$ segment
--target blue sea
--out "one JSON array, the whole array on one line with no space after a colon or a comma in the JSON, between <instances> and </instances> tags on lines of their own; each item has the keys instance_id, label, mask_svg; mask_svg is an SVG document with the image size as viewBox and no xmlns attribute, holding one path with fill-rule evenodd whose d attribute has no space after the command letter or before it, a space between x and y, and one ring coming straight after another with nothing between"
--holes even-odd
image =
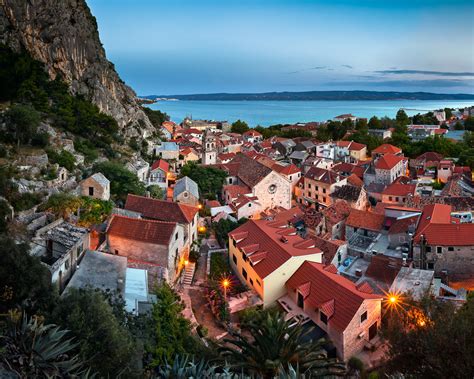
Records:
<instances>
[{"instance_id":1,"label":"blue sea","mask_svg":"<svg viewBox=\"0 0 474 379\"><path fill-rule=\"evenodd\" d=\"M153 109L158 109L168 114L172 121L180 123L187 115L195 119L207 119L233 122L238 119L245 121L252 127L259 125L268 126L275 124L290 124L300 122L325 121L341 114L350 113L358 117L370 118L374 115L380 117L387 116L393 118L400 108L404 108L409 116L447 107L454 108L462 108L468 106L474 106L474 101L458 101L454 100L438 101L406 100L397 100L387 101L382 101L160 101L149 106Z\"/></svg>"}]
</instances>

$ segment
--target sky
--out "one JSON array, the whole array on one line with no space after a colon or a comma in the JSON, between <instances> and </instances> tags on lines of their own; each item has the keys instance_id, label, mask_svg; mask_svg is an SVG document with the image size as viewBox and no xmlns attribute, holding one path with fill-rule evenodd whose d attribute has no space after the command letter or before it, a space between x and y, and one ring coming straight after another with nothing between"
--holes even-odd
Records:
<instances>
[{"instance_id":1,"label":"sky","mask_svg":"<svg viewBox=\"0 0 474 379\"><path fill-rule=\"evenodd\" d=\"M115 65L122 78L140 95L164 95L227 92L304 91L317 90L369 90L418 91L448 93L474 93L474 0L186 0L86 0L98 22L100 37L108 57Z\"/></svg>"}]
</instances>

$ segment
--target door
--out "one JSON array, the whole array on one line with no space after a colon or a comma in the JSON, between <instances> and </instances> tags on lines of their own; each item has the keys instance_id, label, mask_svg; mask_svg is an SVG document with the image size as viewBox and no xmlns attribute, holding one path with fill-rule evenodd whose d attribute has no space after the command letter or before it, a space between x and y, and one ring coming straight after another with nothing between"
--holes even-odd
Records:
<instances>
[{"instance_id":1,"label":"door","mask_svg":"<svg viewBox=\"0 0 474 379\"><path fill-rule=\"evenodd\" d=\"M376 322L370 326L369 329L369 340L371 340L375 337L377 336L378 326L377 322Z\"/></svg>"}]
</instances>

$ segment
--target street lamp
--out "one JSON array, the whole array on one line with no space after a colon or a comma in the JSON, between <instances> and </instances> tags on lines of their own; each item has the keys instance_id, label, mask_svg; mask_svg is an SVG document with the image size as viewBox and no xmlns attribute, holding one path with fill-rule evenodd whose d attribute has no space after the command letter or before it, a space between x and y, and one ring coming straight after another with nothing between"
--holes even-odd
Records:
<instances>
[{"instance_id":1,"label":"street lamp","mask_svg":"<svg viewBox=\"0 0 474 379\"><path fill-rule=\"evenodd\" d=\"M222 286L224 290L224 300L227 301L227 288L230 287L230 280L226 278L224 278L221 283Z\"/></svg>"}]
</instances>

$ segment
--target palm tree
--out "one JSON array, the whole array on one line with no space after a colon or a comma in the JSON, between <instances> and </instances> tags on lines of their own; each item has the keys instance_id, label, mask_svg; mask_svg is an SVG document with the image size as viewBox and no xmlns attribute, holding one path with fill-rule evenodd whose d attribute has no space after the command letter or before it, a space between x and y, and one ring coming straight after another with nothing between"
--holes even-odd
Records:
<instances>
[{"instance_id":1,"label":"palm tree","mask_svg":"<svg viewBox=\"0 0 474 379\"><path fill-rule=\"evenodd\" d=\"M67 332L54 325L45 325L36 317L29 319L25 316L19 317L12 315L9 320L9 324L4 334L0 336L0 375L15 374L19 377L24 378L28 377L43 378L81 377L82 378L91 377L88 372L82 370L82 364L77 356L72 353L77 346L71 339L65 339Z\"/></svg>"},{"instance_id":2,"label":"palm tree","mask_svg":"<svg viewBox=\"0 0 474 379\"><path fill-rule=\"evenodd\" d=\"M327 353L322 347L324 340L314 341L308 337L312 329L304 331L301 325L291 326L291 321L286 321L281 313L275 312L264 312L263 317L258 317L249 323L248 328L249 336L239 333L233 333L233 339L224 339L227 345L220 348L221 355L228 361L231 367L243 370L258 377L271 378L284 374L283 370L290 367L297 368L313 376L321 377L327 375L337 376L345 374L345 365L327 357Z\"/></svg>"}]
</instances>

